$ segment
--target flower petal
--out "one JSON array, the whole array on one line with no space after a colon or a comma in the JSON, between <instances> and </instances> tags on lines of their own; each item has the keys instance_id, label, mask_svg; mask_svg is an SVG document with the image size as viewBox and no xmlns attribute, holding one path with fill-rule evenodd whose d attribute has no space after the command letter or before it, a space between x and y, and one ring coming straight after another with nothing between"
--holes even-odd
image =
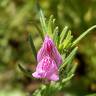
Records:
<instances>
[{"instance_id":1,"label":"flower petal","mask_svg":"<svg viewBox=\"0 0 96 96\"><path fill-rule=\"evenodd\" d=\"M59 76L55 74L52 74L49 78L50 80L55 81L59 80Z\"/></svg>"},{"instance_id":2,"label":"flower petal","mask_svg":"<svg viewBox=\"0 0 96 96\"><path fill-rule=\"evenodd\" d=\"M32 75L34 76L32 77L39 78L47 78L47 79L55 81L59 80L58 72L58 68L54 60L49 57L50 56L45 56L38 64L36 68L36 73L35 71Z\"/></svg>"},{"instance_id":3,"label":"flower petal","mask_svg":"<svg viewBox=\"0 0 96 96\"><path fill-rule=\"evenodd\" d=\"M36 72L35 72L31 75L36 78L40 78L40 75Z\"/></svg>"},{"instance_id":4,"label":"flower petal","mask_svg":"<svg viewBox=\"0 0 96 96\"><path fill-rule=\"evenodd\" d=\"M37 55L37 61L39 62L46 56L50 56L56 63L58 67L62 62L62 60L61 56L58 51L53 41L47 36L46 35L43 45L39 51Z\"/></svg>"}]
</instances>

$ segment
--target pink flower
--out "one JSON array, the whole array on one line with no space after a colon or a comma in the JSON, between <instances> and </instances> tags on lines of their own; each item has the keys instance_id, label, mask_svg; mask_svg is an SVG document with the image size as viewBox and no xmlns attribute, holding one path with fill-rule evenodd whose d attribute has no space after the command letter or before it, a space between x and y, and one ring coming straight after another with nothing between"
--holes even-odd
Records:
<instances>
[{"instance_id":1,"label":"pink flower","mask_svg":"<svg viewBox=\"0 0 96 96\"><path fill-rule=\"evenodd\" d=\"M34 76L32 77L39 78L46 78L50 80L55 81L59 80L59 75L58 68L61 63L62 63L62 59L61 56L58 51L53 41L47 36L46 36L43 44L37 55L37 59L38 65L37 64L36 70L32 75Z\"/></svg>"},{"instance_id":2,"label":"pink flower","mask_svg":"<svg viewBox=\"0 0 96 96\"><path fill-rule=\"evenodd\" d=\"M37 61L39 62L46 56L50 56L50 58L52 58L56 63L58 67L62 62L62 60L61 56L58 51L53 41L47 36L46 36L43 44L37 55Z\"/></svg>"},{"instance_id":3,"label":"pink flower","mask_svg":"<svg viewBox=\"0 0 96 96\"><path fill-rule=\"evenodd\" d=\"M39 78L47 78L49 80L55 81L59 80L58 72L58 68L54 60L49 57L50 56L46 56L43 58L42 59L38 64L36 68L36 73L35 71L32 75L34 76L32 77ZM49 48L49 50L50 50L50 49Z\"/></svg>"}]
</instances>

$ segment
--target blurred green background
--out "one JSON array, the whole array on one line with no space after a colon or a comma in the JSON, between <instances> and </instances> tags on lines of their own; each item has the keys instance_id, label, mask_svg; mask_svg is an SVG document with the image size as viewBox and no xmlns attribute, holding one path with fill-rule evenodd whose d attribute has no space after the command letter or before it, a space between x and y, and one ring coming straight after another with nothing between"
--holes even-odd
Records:
<instances>
[{"instance_id":1,"label":"blurred green background","mask_svg":"<svg viewBox=\"0 0 96 96\"><path fill-rule=\"evenodd\" d=\"M33 80L23 74L22 73L19 69L17 65L20 63L24 64L28 70L34 70L34 65L36 65L36 63L33 55L30 48L28 40L28 32L32 33L33 40L37 50L39 49L42 43L42 40L40 36L40 31L42 31L39 20L39 16L38 5L40 6L44 13L44 15L48 18L52 13L56 19L56 24L61 28L58 30L62 31L61 30L65 25L69 26L75 39L88 28L96 24L96 0L0 0L0 96L31 96L33 95L29 95L37 88L38 88L41 82L37 80ZM89 34L81 41L78 43L79 48L78 52L76 56L76 60L78 61L78 66L77 68L75 77L72 79L71 83L64 87L64 90L57 94L57 96L68 96L96 96L96 85L96 30L93 30L93 32ZM94 95L89 95L89 94L93 94Z\"/></svg>"}]
</instances>

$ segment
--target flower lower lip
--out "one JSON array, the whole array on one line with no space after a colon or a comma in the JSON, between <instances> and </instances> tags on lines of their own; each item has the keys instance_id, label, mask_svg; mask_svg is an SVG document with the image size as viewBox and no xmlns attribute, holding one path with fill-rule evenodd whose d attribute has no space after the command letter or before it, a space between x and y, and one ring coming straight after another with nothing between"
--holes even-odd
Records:
<instances>
[{"instance_id":1,"label":"flower lower lip","mask_svg":"<svg viewBox=\"0 0 96 96\"><path fill-rule=\"evenodd\" d=\"M58 68L55 62L52 58L50 58L49 56L44 57L38 64L36 69L36 72L35 72L32 74L34 78L35 77L35 78L46 78L50 80L57 81L59 77L59 74L58 74ZM56 77L54 80L54 76ZM57 79L55 80L55 79ZM49 61L50 61L50 62ZM53 75L54 74L54 75Z\"/></svg>"}]
</instances>

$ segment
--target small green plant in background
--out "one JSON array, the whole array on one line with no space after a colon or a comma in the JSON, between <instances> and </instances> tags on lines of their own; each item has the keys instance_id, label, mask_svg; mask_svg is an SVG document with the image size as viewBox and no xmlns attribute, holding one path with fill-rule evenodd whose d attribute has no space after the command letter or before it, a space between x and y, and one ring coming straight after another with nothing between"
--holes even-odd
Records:
<instances>
[{"instance_id":1,"label":"small green plant in background","mask_svg":"<svg viewBox=\"0 0 96 96\"><path fill-rule=\"evenodd\" d=\"M60 79L59 80L55 82L56 81L47 80L47 85L46 83L46 79L41 79L44 81L44 85L43 83L40 88L35 91L32 96L55 96L56 94L57 93L62 90L63 87L66 83L67 82L74 76L76 67L77 67L77 63L74 59L75 56L78 49L77 44L80 40L86 36L89 32L95 28L96 28L96 25L93 26L81 34L78 38L74 40L70 29L66 25L63 29L61 33L59 30L59 27L54 25L56 24L56 23L53 15L50 16L49 20L47 20L44 16L42 11L40 11L40 21L42 29L42 31L40 31L40 35L43 40L44 40L45 36L47 35L54 41L55 45L59 52L62 58L62 63L58 68L59 75ZM37 62L37 53L34 43L35 43L32 38L31 34L29 34L29 40L31 47L33 53L36 60ZM19 64L19 68L28 76L32 77L32 72L29 72L26 70Z\"/></svg>"}]
</instances>

